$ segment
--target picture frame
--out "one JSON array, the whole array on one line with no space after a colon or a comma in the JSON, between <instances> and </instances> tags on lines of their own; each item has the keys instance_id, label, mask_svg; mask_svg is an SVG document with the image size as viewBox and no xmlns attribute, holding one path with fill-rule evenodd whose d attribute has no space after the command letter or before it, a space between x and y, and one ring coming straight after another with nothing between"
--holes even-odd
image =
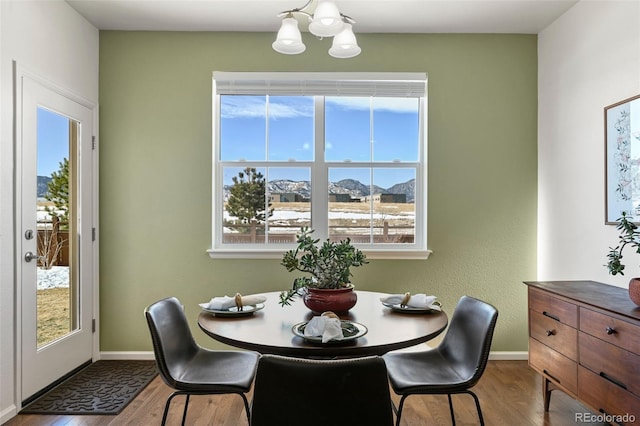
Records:
<instances>
[{"instance_id":1,"label":"picture frame","mask_svg":"<svg viewBox=\"0 0 640 426\"><path fill-rule=\"evenodd\" d=\"M640 222L640 94L610 105L604 108L605 128L605 224L617 224L624 211L631 222Z\"/></svg>"}]
</instances>

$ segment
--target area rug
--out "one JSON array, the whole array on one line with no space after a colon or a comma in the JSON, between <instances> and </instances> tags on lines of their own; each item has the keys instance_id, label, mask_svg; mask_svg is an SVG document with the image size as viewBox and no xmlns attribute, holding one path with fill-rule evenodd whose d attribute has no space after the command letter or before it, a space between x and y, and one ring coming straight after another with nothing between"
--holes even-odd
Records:
<instances>
[{"instance_id":1,"label":"area rug","mask_svg":"<svg viewBox=\"0 0 640 426\"><path fill-rule=\"evenodd\" d=\"M25 414L95 415L115 415L121 412L154 378L158 373L154 361L145 361L101 360L90 365L27 405L21 412Z\"/></svg>"}]
</instances>

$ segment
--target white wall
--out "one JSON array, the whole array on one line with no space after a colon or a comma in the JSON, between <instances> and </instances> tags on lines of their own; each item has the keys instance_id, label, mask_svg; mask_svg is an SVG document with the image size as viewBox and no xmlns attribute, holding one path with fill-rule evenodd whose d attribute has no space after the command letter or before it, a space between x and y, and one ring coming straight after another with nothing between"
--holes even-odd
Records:
<instances>
[{"instance_id":1,"label":"white wall","mask_svg":"<svg viewBox=\"0 0 640 426\"><path fill-rule=\"evenodd\" d=\"M0 424L6 421L16 413L15 330L15 295L14 252L13 157L14 153L13 122L13 90L12 61L17 61L22 67L81 97L97 104L98 96L99 32L62 0L27 1L23 0L0 0L0 304Z\"/></svg>"},{"instance_id":2,"label":"white wall","mask_svg":"<svg viewBox=\"0 0 640 426\"><path fill-rule=\"evenodd\" d=\"M539 163L538 250L538 280L582 279L599 281L626 288L630 277L640 276L640 257L629 252L625 257L628 272L623 276L610 276L605 266L608 247L617 245L617 232L614 225L604 225L604 107L640 93L640 1L601 1L583 0L539 34L539 74L538 159Z\"/></svg>"}]
</instances>

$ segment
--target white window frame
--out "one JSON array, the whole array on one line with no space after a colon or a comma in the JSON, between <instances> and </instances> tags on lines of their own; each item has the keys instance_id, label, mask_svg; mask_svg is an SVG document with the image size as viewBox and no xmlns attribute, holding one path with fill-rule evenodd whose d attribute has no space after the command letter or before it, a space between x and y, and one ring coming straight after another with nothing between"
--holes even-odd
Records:
<instances>
[{"instance_id":1,"label":"white window frame","mask_svg":"<svg viewBox=\"0 0 640 426\"><path fill-rule=\"evenodd\" d=\"M293 248L296 244L236 244L222 243L222 232L223 218L221 213L223 202L223 188L222 167L220 159L220 127L219 116L221 95L232 94L261 95L265 94L276 95L337 96L415 96L420 98L419 123L419 144L418 163L403 162L325 162L323 143L315 143L315 162L296 162L299 167L322 162L325 167L311 167L311 183L327 181L327 167L353 168L372 167L391 168L416 167L416 196L415 213L415 230L414 243L396 243L356 244L371 259L427 259L431 252L427 246L427 73L330 73L290 72L217 72L213 74L212 88L212 245L208 252L211 258L280 258L285 251ZM311 201L311 211L315 231L314 236L323 242L328 236L328 212L323 203ZM324 104L316 100L316 110L324 116ZM316 129L316 137L323 136L324 129ZM264 167L278 166L271 162L264 162ZM237 167L249 166L238 160ZM252 167L261 161L250 161Z\"/></svg>"}]
</instances>

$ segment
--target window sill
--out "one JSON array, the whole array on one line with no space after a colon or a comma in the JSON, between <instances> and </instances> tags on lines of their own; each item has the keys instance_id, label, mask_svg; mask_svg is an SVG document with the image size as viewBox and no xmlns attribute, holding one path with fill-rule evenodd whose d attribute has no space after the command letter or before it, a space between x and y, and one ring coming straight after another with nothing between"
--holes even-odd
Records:
<instances>
[{"instance_id":1,"label":"window sill","mask_svg":"<svg viewBox=\"0 0 640 426\"><path fill-rule=\"evenodd\" d=\"M212 259L281 259L283 254L288 248L283 247L276 250L249 250L245 249L241 250L231 249L210 249L206 251ZM432 252L431 250L405 250L401 251L391 250L363 250L368 259L390 259L423 260L427 260Z\"/></svg>"}]
</instances>

